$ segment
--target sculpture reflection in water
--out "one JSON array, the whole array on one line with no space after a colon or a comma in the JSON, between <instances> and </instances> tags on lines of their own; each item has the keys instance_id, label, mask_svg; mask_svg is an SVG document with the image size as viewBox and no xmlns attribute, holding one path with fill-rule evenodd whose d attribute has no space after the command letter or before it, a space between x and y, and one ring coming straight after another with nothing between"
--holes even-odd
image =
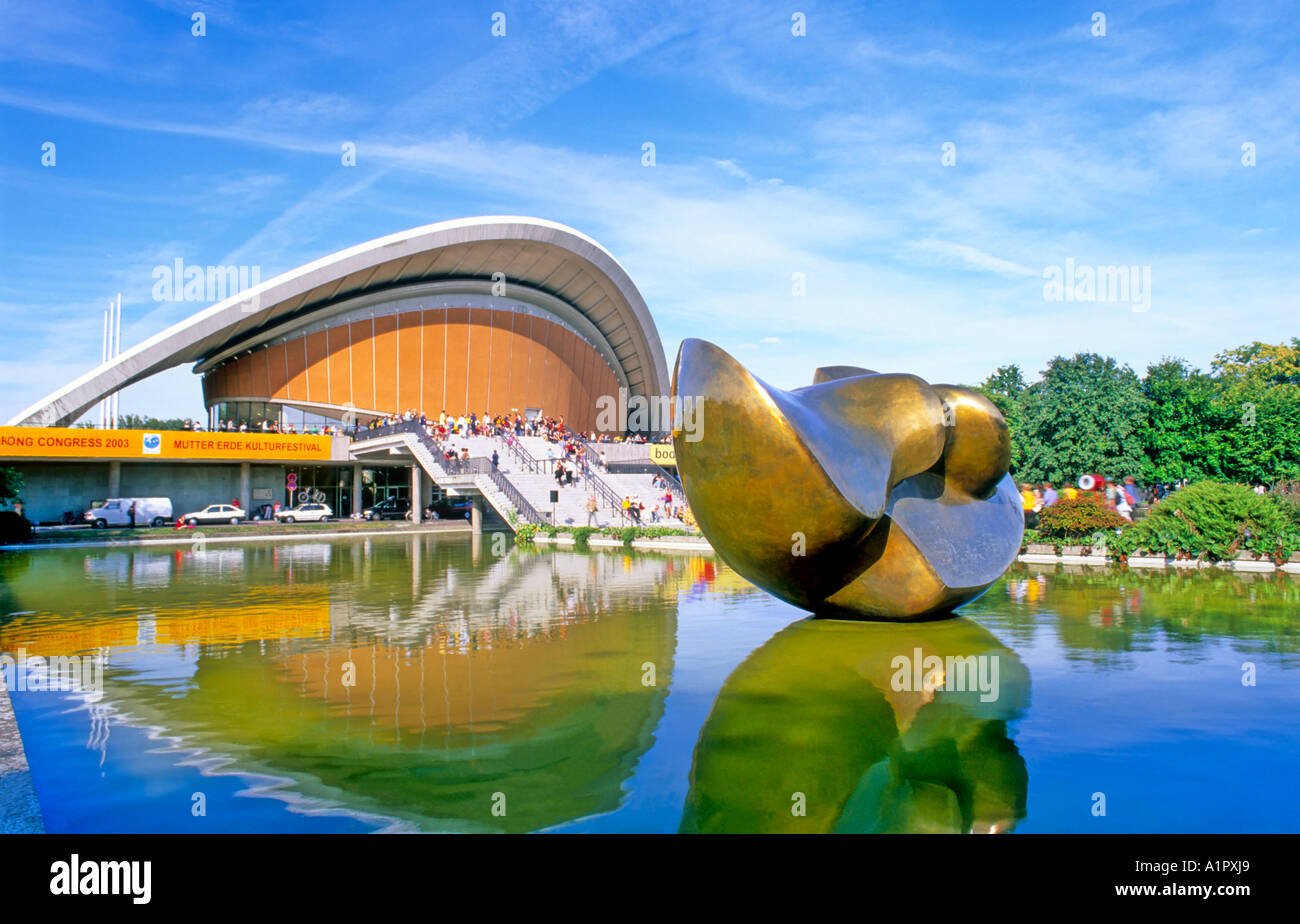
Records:
<instances>
[{"instance_id":1,"label":"sculpture reflection in water","mask_svg":"<svg viewBox=\"0 0 1300 924\"><path fill-rule=\"evenodd\" d=\"M966 618L900 627L808 618L783 630L741 664L723 685L697 742L681 830L687 832L989 833L1010 831L1026 815L1027 777L1026 764L1008 734L1008 723L1022 714L1029 701L1029 673L1020 660L987 631Z\"/></svg>"},{"instance_id":2,"label":"sculpture reflection in water","mask_svg":"<svg viewBox=\"0 0 1300 924\"><path fill-rule=\"evenodd\" d=\"M915 376L841 366L818 369L812 385L786 392L762 383L719 347L690 338L682 343L674 372L674 400L704 401L695 430L673 434L677 462L692 513L715 549L739 573L781 599L821 615L858 619L913 620L940 617L985 592L1016 558L1023 533L1022 504L1008 472L1011 448L1007 426L997 408L979 393L957 386L928 384Z\"/></svg>"}]
</instances>

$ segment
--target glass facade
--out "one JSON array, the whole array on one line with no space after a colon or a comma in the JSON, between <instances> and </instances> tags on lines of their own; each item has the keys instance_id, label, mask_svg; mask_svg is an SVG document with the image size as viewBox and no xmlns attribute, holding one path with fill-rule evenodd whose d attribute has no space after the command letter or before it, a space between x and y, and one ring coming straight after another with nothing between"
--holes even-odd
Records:
<instances>
[{"instance_id":1,"label":"glass facade","mask_svg":"<svg viewBox=\"0 0 1300 924\"><path fill-rule=\"evenodd\" d=\"M224 429L227 422L235 429L245 426L248 431L262 431L264 421L268 427L274 423L280 432L309 433L322 431L325 426L340 427L341 419L294 407L267 402L240 401L219 403L212 408L215 413L215 428Z\"/></svg>"},{"instance_id":2,"label":"glass facade","mask_svg":"<svg viewBox=\"0 0 1300 924\"><path fill-rule=\"evenodd\" d=\"M353 472L351 465L332 466L326 465L301 465L286 467L286 475L292 475L297 487L291 492L285 487L280 502L284 506L294 506L304 503L327 503L338 517L346 517L352 514ZM410 467L406 465L363 468L361 503L362 510L390 497L410 499Z\"/></svg>"}]
</instances>

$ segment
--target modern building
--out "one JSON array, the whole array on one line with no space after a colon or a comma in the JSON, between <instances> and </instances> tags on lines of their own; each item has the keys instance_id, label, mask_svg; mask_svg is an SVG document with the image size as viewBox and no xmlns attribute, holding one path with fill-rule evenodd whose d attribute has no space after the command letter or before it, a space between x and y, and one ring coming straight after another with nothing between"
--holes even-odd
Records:
<instances>
[{"instance_id":1,"label":"modern building","mask_svg":"<svg viewBox=\"0 0 1300 924\"><path fill-rule=\"evenodd\" d=\"M15 426L69 426L110 394L168 368L193 363L214 425L225 418L255 426L268 416L302 420L366 419L412 408L430 414L534 412L563 417L575 431L596 428L596 398L626 388L630 396L667 395L669 380L662 346L646 304L622 265L593 239L558 223L523 217L479 217L438 223L380 238L331 255L237 293L197 313L53 392L9 421Z\"/></svg>"},{"instance_id":2,"label":"modern building","mask_svg":"<svg viewBox=\"0 0 1300 924\"><path fill-rule=\"evenodd\" d=\"M226 421L258 433L271 419L300 433L311 424L365 424L374 418L413 410L427 416L514 413L562 418L574 431L598 430L598 399L626 390L628 397L666 395L670 385L662 344L643 298L618 260L591 238L561 224L533 218L492 216L442 222L383 237L336 253L231 295L102 364L17 414L0 433L0 460L24 472L26 510L32 520L49 521L103 497L168 495L181 511L238 498L250 511L265 503L323 499L344 517L386 497L436 498L440 489L434 464L420 465L407 441L356 452L345 438L317 438L319 445L275 439L242 456L237 448L137 432L119 447L77 449L79 430L57 439L30 438L30 427L70 427L107 396L169 368L189 364L200 378L211 431ZM145 448L150 437L161 437L161 451ZM474 493L467 483L449 490Z\"/></svg>"}]
</instances>

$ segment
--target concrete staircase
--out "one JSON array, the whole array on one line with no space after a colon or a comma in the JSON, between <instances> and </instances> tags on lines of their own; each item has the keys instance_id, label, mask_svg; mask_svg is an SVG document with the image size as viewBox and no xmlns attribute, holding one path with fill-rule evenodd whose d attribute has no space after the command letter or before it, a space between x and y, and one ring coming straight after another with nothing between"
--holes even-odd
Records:
<instances>
[{"instance_id":1,"label":"concrete staircase","mask_svg":"<svg viewBox=\"0 0 1300 924\"><path fill-rule=\"evenodd\" d=\"M540 437L519 437L518 444L541 463L542 471L531 471L519 463L501 438L452 435L442 442L443 447L460 455L464 448L469 447L473 472L448 463L433 440L412 430L388 433L374 438L387 443L401 443L437 485L456 493L471 489L477 490L504 520L509 521L513 514L521 523L530 519L527 511L506 492L511 488L545 523L551 520L553 508L555 525L580 527L588 525L587 501L591 494L596 494L598 506L593 525L600 527L630 525L621 508L612 504L608 493L591 487L586 476L579 471L574 484L563 486L558 484L545 457L549 448L557 459L560 454L557 446ZM662 518L656 523L651 520L650 511L660 503L665 490L652 485L652 474L600 473L596 475L619 500L625 495L638 496L647 509L641 524L685 528L681 520ZM498 453L499 463L496 475L507 483L502 487L488 474L484 473L493 451ZM552 490L559 490L559 501L553 506L549 497Z\"/></svg>"},{"instance_id":2,"label":"concrete staircase","mask_svg":"<svg viewBox=\"0 0 1300 924\"><path fill-rule=\"evenodd\" d=\"M588 525L588 514L586 506L590 492L583 484L584 480L580 474L572 486L558 486L553 475L519 472L506 475L515 488L548 520L552 510L550 491L559 490L559 502L555 506L555 524L580 527ZM602 505L597 511L594 525L602 527L622 525L622 512Z\"/></svg>"}]
</instances>

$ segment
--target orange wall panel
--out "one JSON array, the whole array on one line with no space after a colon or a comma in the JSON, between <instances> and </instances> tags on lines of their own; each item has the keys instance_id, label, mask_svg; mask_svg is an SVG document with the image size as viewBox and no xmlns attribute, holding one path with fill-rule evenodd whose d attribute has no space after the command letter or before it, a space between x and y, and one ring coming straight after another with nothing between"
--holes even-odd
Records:
<instances>
[{"instance_id":1,"label":"orange wall panel","mask_svg":"<svg viewBox=\"0 0 1300 924\"><path fill-rule=\"evenodd\" d=\"M521 399L520 410L522 414L526 406L540 407L546 412L550 412L544 407L542 391L545 383L545 340L547 325L542 319L534 317L531 321L527 342L527 371L526 382Z\"/></svg>"},{"instance_id":2,"label":"orange wall panel","mask_svg":"<svg viewBox=\"0 0 1300 924\"><path fill-rule=\"evenodd\" d=\"M421 368L422 361L421 340L424 332L420 322L420 312L408 312L399 316L398 369L398 381L396 409L402 412L413 408L419 410Z\"/></svg>"},{"instance_id":3,"label":"orange wall panel","mask_svg":"<svg viewBox=\"0 0 1300 924\"><path fill-rule=\"evenodd\" d=\"M372 350L374 371L376 410L391 413L398 410L397 401L398 345L396 315L376 316L373 321L375 331Z\"/></svg>"},{"instance_id":4,"label":"orange wall panel","mask_svg":"<svg viewBox=\"0 0 1300 924\"><path fill-rule=\"evenodd\" d=\"M480 414L484 413L487 409L488 379L495 373L491 363L491 310L476 308L470 310L468 362L468 383L467 410Z\"/></svg>"},{"instance_id":5,"label":"orange wall panel","mask_svg":"<svg viewBox=\"0 0 1300 924\"><path fill-rule=\"evenodd\" d=\"M589 432L595 426L596 400L602 395L617 395L617 379L595 350L573 332L543 318L500 309L433 309L354 322L277 344L219 367L203 378L204 397L209 404L235 397L317 402L343 408L349 405L385 412L415 409L435 417L441 409L456 415L469 412L497 414L539 406L550 416L563 415L572 428Z\"/></svg>"},{"instance_id":6,"label":"orange wall panel","mask_svg":"<svg viewBox=\"0 0 1300 924\"><path fill-rule=\"evenodd\" d=\"M531 319L528 315L512 313L510 319L510 332L508 340L509 366L505 399L502 403L502 413L510 413L512 409L517 409L522 413L527 376L528 343L526 335L531 325Z\"/></svg>"},{"instance_id":7,"label":"orange wall panel","mask_svg":"<svg viewBox=\"0 0 1300 924\"><path fill-rule=\"evenodd\" d=\"M443 408L446 337L446 309L429 309L421 312L423 328L422 380L420 409L429 416L435 417Z\"/></svg>"},{"instance_id":8,"label":"orange wall panel","mask_svg":"<svg viewBox=\"0 0 1300 924\"><path fill-rule=\"evenodd\" d=\"M253 368L252 380L253 384L253 390L251 394L257 396L264 396L270 393L269 357L271 352L267 349L259 349L247 361Z\"/></svg>"},{"instance_id":9,"label":"orange wall panel","mask_svg":"<svg viewBox=\"0 0 1300 924\"><path fill-rule=\"evenodd\" d=\"M268 391L269 396L278 398L284 396L287 385L287 379L285 344L281 343L268 346L266 350L269 382Z\"/></svg>"},{"instance_id":10,"label":"orange wall panel","mask_svg":"<svg viewBox=\"0 0 1300 924\"><path fill-rule=\"evenodd\" d=\"M585 346L579 350L577 374L578 379L573 413L576 421L582 422L582 429L588 434L592 428L588 420L594 420L595 386L591 378L595 370L595 363L599 361L598 353Z\"/></svg>"},{"instance_id":11,"label":"orange wall panel","mask_svg":"<svg viewBox=\"0 0 1300 924\"><path fill-rule=\"evenodd\" d=\"M234 372L234 379L233 388L237 396L244 397L253 394L252 365L247 361L248 357L242 357L230 365Z\"/></svg>"},{"instance_id":12,"label":"orange wall panel","mask_svg":"<svg viewBox=\"0 0 1300 924\"><path fill-rule=\"evenodd\" d=\"M491 326L489 345L489 353L492 372L488 379L485 405L489 413L493 415L505 412L506 408L502 406L508 391L509 364L507 355L509 331L508 325L510 312L493 310L490 314Z\"/></svg>"},{"instance_id":13,"label":"orange wall panel","mask_svg":"<svg viewBox=\"0 0 1300 924\"><path fill-rule=\"evenodd\" d=\"M558 326L547 322L544 355L544 377L541 390L542 403L546 416L554 416L558 414L557 406L559 401L559 380L561 368L559 352L560 339L563 332Z\"/></svg>"},{"instance_id":14,"label":"orange wall panel","mask_svg":"<svg viewBox=\"0 0 1300 924\"><path fill-rule=\"evenodd\" d=\"M445 409L449 415L459 416L469 410L467 406L467 355L469 343L469 309L452 308L448 310L448 318L446 326L446 364L444 397L440 410Z\"/></svg>"},{"instance_id":15,"label":"orange wall panel","mask_svg":"<svg viewBox=\"0 0 1300 924\"><path fill-rule=\"evenodd\" d=\"M375 391L375 382L372 353L373 320L367 319L349 324L351 348L349 354L351 370L353 400L359 408L377 410Z\"/></svg>"},{"instance_id":16,"label":"orange wall panel","mask_svg":"<svg viewBox=\"0 0 1300 924\"><path fill-rule=\"evenodd\" d=\"M288 373L288 380L285 391L286 398L294 400L307 400L306 362L305 341L301 338L296 338L285 342Z\"/></svg>"},{"instance_id":17,"label":"orange wall panel","mask_svg":"<svg viewBox=\"0 0 1300 924\"><path fill-rule=\"evenodd\" d=\"M566 374L561 402L567 422L572 425L578 418L581 406L579 361L581 356L585 354L578 337L573 333L566 331Z\"/></svg>"},{"instance_id":18,"label":"orange wall panel","mask_svg":"<svg viewBox=\"0 0 1300 924\"><path fill-rule=\"evenodd\" d=\"M327 366L328 356L326 335L323 330L305 336L307 359L307 400L319 403L327 403L329 395L329 375Z\"/></svg>"},{"instance_id":19,"label":"orange wall panel","mask_svg":"<svg viewBox=\"0 0 1300 924\"><path fill-rule=\"evenodd\" d=\"M329 379L328 403L339 406L348 406L354 404L351 394L351 382L349 360L349 326L345 324L329 328L325 331L327 342L327 367Z\"/></svg>"}]
</instances>

